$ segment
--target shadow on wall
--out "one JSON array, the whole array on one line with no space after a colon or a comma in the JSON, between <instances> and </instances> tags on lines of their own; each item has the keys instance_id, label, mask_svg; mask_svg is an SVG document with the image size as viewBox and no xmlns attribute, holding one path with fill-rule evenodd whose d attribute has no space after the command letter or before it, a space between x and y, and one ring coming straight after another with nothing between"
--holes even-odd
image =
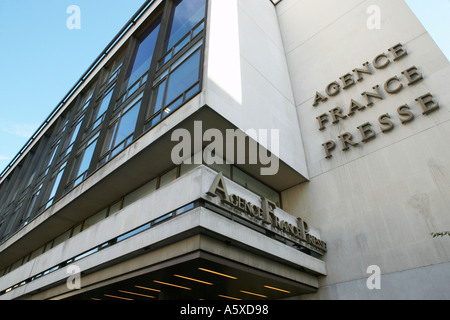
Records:
<instances>
[{"instance_id":1,"label":"shadow on wall","mask_svg":"<svg viewBox=\"0 0 450 320\"><path fill-rule=\"evenodd\" d=\"M298 179L297 183L305 182L308 178L306 162L284 50L275 9L270 1L247 1L227 0L210 2L210 13L206 51L204 86L206 104L238 128L254 138L258 143L276 156L297 175L302 177Z\"/></svg>"}]
</instances>

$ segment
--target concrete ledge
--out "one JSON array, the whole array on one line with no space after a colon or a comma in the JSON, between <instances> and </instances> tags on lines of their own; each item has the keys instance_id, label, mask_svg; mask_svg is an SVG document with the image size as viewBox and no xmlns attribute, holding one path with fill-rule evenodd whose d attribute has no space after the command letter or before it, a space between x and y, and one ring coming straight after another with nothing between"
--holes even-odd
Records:
<instances>
[{"instance_id":1,"label":"concrete ledge","mask_svg":"<svg viewBox=\"0 0 450 320\"><path fill-rule=\"evenodd\" d=\"M207 230L209 235L215 234L222 238L228 238L233 245L229 247L217 241L203 242L199 248L186 246L184 250L202 249L220 256L224 256L257 268L262 268L275 274L281 274L285 277L289 277L313 287L318 287L317 277L299 270L310 270L319 274L325 274L325 266L324 262L300 252L243 226L235 223L207 209L200 207L160 225L139 234L115 245L93 254L74 263L83 271L90 274L90 270L97 270L114 264L118 261L125 260L131 253L142 254L152 246L159 247L158 252L164 256L158 260L144 259L147 264L153 264L172 257L172 256L181 252L171 250L170 242L176 241L200 232L199 230ZM8 293L0 297L2 299L11 299L18 298L44 288L66 281L69 275L64 268L47 275ZM259 259L267 260L271 255L272 265L258 262L256 266L252 264ZM292 271L293 264L297 267L301 275ZM287 266L283 266L279 261L286 261ZM259 255L260 252L265 252L265 258Z\"/></svg>"},{"instance_id":2,"label":"concrete ledge","mask_svg":"<svg viewBox=\"0 0 450 320\"><path fill-rule=\"evenodd\" d=\"M69 290L65 284L61 284L50 289L27 297L34 300L51 299L58 300L63 299L99 288L146 274L178 263L182 260L187 260L202 257L204 252L217 256L220 251L220 257L225 258L253 269L274 274L296 282L301 283L311 291L317 290L318 286L317 278L298 269L281 264L273 260L262 257L250 252L203 235L195 235L162 248L144 254L139 256L95 272L90 274L82 275L82 288L79 290Z\"/></svg>"}]
</instances>

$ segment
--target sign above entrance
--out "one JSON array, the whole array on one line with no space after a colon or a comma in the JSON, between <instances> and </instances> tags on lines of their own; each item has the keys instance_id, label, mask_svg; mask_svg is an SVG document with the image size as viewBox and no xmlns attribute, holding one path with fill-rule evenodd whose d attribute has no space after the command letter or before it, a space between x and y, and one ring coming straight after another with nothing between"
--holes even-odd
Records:
<instances>
[{"instance_id":1,"label":"sign above entrance","mask_svg":"<svg viewBox=\"0 0 450 320\"><path fill-rule=\"evenodd\" d=\"M275 213L276 206L275 203L266 198L262 197L259 205L251 202L241 196L234 194L229 194L226 185L222 172L218 173L207 194L212 197L220 197L221 204L235 213L237 211L245 214L245 218L257 223L264 228L281 235L302 246L322 255L327 251L326 242L312 235L307 223L300 218L296 218L296 222L291 222Z\"/></svg>"}]
</instances>

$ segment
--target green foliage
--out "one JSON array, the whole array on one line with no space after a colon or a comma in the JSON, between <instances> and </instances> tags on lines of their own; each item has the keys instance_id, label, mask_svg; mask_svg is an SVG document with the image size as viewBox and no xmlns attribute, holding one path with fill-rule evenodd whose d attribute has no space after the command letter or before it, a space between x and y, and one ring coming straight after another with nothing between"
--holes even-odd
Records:
<instances>
[{"instance_id":1,"label":"green foliage","mask_svg":"<svg viewBox=\"0 0 450 320\"><path fill-rule=\"evenodd\" d=\"M435 232L430 233L433 238L440 237L442 237L446 235L450 236L450 231L444 231L446 232L442 232L434 233Z\"/></svg>"}]
</instances>

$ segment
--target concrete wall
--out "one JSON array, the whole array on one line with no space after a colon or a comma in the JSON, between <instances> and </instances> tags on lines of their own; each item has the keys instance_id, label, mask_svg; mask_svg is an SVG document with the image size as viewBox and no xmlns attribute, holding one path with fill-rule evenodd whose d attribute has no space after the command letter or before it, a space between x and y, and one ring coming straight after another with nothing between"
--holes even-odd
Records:
<instances>
[{"instance_id":1,"label":"concrete wall","mask_svg":"<svg viewBox=\"0 0 450 320\"><path fill-rule=\"evenodd\" d=\"M370 11L373 1L357 0L336 1L332 0L283 0L277 6L277 10L307 162L310 180L283 193L284 209L293 214L297 213L321 229L321 233L328 246L326 257L328 275L321 279L321 288L318 293L306 298L351 299L405 299L450 298L450 237L432 238L429 233L450 230L450 175L448 139L450 132L450 93L448 89L450 64L403 0L381 0L375 2L380 14L380 28L370 28L375 11ZM342 82L339 94L329 97L324 90L328 84L349 73L356 79L353 68L362 68L368 60L373 75L361 74L363 80L344 90ZM369 265L378 265L381 271L381 289L369 290L366 285ZM439 108L425 116L416 98L430 92ZM384 90L385 81L396 75L404 87L393 95ZM402 124L396 108L407 103L414 117L412 121ZM423 79L410 86L403 71L414 66ZM392 130L382 133L378 117L388 112L394 125ZM351 133L356 144L344 152L338 136L346 132ZM374 92L373 87L378 84L383 99L374 99L371 108L361 92ZM374 137L363 143L358 126L370 122ZM373 59L384 52L391 61L384 69L373 68ZM333 125L329 110L341 106L346 117ZM400 43L408 54L393 62L393 54L388 49ZM352 98L366 108L347 116ZM332 139L336 145L328 159L322 144ZM316 117L326 113L329 120L321 131ZM313 107L316 91L328 99Z\"/></svg>"},{"instance_id":2,"label":"concrete wall","mask_svg":"<svg viewBox=\"0 0 450 320\"><path fill-rule=\"evenodd\" d=\"M218 173L204 166L200 166L153 192L130 204L112 215L101 221L0 278L0 290L3 290L60 263L83 253L116 237L202 197L208 200L219 202L206 194ZM84 272L105 264L113 265L124 256L147 247L164 242L165 256L174 256L169 245L175 236L185 233L192 236L192 230L199 227L236 242L253 253L264 252L272 257L276 257L280 261L287 261L297 270L310 269L310 274L304 273L302 282L317 288L318 283L316 274L326 274L325 263L319 259L301 252L263 234L252 230L243 225L214 213L205 208L197 208L182 215L107 248L67 265L76 265ZM56 283L64 283L71 274L67 266L65 267L51 273L0 296L0 300L22 298L40 288L50 287ZM257 204L258 196L246 189L227 179L227 186L230 193L235 193ZM289 214L278 208L275 212L277 216L289 219ZM273 273L283 275L281 269L271 269ZM145 263L152 264L158 262L149 260ZM220 255L220 250L214 253Z\"/></svg>"},{"instance_id":3,"label":"concrete wall","mask_svg":"<svg viewBox=\"0 0 450 320\"><path fill-rule=\"evenodd\" d=\"M204 93L206 103L212 108L243 131L250 129L278 129L280 137L279 158L307 178L306 163L294 103L294 99L290 83L289 75L276 13L274 7L270 1L251 0L214 0L209 2L209 9L204 82ZM258 137L257 141L273 152L277 151Z\"/></svg>"},{"instance_id":4,"label":"concrete wall","mask_svg":"<svg viewBox=\"0 0 450 320\"><path fill-rule=\"evenodd\" d=\"M286 60L275 8L269 1L250 0L215 0L209 2L208 13L207 41L205 45L204 78L204 87L201 94L191 100L165 121L134 142L132 146L121 153L38 218L29 224L2 246L2 250L7 249L15 250L14 246L18 240L46 222L65 207L83 195L91 199L90 206L103 207L110 195L94 196L91 189L141 152L150 145L165 135L182 121L206 104L244 131L248 129L280 129L280 158L303 176L308 177L306 165ZM59 262L92 245L93 239L83 237L72 247L60 247L51 254L19 267L20 271L9 274L1 280L4 288ZM53 232L59 232L68 228L74 222L62 218ZM102 240L96 238L96 242L106 239L120 231L115 228L108 228L109 232L102 234ZM130 175L126 177L128 183L136 184L144 177ZM13 253L21 256L25 252L31 251L26 245ZM135 217L128 217L126 223L116 222L124 228L134 221ZM262 144L272 150L262 139L256 139ZM166 156L163 161L170 161ZM171 200L170 205L176 204Z\"/></svg>"}]
</instances>

